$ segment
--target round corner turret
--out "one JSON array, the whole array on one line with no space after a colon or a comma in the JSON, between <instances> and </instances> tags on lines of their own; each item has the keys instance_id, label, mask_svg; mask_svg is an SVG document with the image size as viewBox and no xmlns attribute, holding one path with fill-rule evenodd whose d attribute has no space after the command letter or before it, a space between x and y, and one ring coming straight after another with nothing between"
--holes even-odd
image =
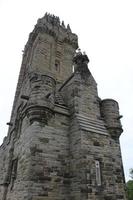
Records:
<instances>
[{"instance_id":1,"label":"round corner turret","mask_svg":"<svg viewBox=\"0 0 133 200\"><path fill-rule=\"evenodd\" d=\"M106 124L106 126L110 133L113 138L119 138L119 137L123 131L122 126L120 120L122 116L119 113L119 107L118 102L113 99L105 99L101 101L101 115L103 118Z\"/></svg>"},{"instance_id":2,"label":"round corner turret","mask_svg":"<svg viewBox=\"0 0 133 200\"><path fill-rule=\"evenodd\" d=\"M30 123L33 123L35 121L41 122L42 123L47 124L48 120L52 117L55 103L54 104L55 98L55 97L54 93L56 85L56 81L53 77L48 74L41 74L33 72L32 71L30 75L29 73L30 86L31 90L28 102L27 101L26 113L30 121Z\"/></svg>"}]
</instances>

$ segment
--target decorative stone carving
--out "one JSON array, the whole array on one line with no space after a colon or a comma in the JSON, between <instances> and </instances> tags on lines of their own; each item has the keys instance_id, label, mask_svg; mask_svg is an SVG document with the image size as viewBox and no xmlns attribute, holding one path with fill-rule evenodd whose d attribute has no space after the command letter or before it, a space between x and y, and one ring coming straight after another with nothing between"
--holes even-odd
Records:
<instances>
[{"instance_id":1,"label":"decorative stone carving","mask_svg":"<svg viewBox=\"0 0 133 200\"><path fill-rule=\"evenodd\" d=\"M71 29L69 23L67 26L67 29L70 33L71 31Z\"/></svg>"},{"instance_id":2,"label":"decorative stone carving","mask_svg":"<svg viewBox=\"0 0 133 200\"><path fill-rule=\"evenodd\" d=\"M61 26L65 28L65 25L63 20L61 25L63 25Z\"/></svg>"},{"instance_id":3,"label":"decorative stone carving","mask_svg":"<svg viewBox=\"0 0 133 200\"><path fill-rule=\"evenodd\" d=\"M59 17L57 17L53 15L48 14L46 13L43 18L41 18L37 21L37 25L36 25L34 30L33 33L32 38L35 32L36 33L38 29L42 31L43 32L45 32L52 36L57 38L59 37L59 33L62 33L62 40L73 45L75 48L75 46L78 47L78 39L76 34L73 34L69 25L68 23L67 28L65 27L64 22L60 23L60 21ZM67 34L64 34L65 33Z\"/></svg>"},{"instance_id":4,"label":"decorative stone carving","mask_svg":"<svg viewBox=\"0 0 133 200\"><path fill-rule=\"evenodd\" d=\"M80 64L84 63L88 64L89 63L89 59L87 55L86 55L84 51L83 55L80 49L78 49L73 59L73 62L76 64Z\"/></svg>"}]
</instances>

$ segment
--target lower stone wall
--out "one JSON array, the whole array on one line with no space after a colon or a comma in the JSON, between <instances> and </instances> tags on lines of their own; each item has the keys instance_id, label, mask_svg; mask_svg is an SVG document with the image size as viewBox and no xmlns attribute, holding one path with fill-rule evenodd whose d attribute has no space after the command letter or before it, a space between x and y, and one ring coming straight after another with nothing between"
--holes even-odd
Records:
<instances>
[{"instance_id":1,"label":"lower stone wall","mask_svg":"<svg viewBox=\"0 0 133 200\"><path fill-rule=\"evenodd\" d=\"M82 131L81 138L81 151L82 149L81 157L81 168L84 174L83 176L82 174L82 180L83 184L81 184L82 190L80 190L84 193L88 193L85 195L88 195L89 199L94 199L101 200L105 199L116 200L114 199L121 200L119 199L124 200L126 199L123 179L122 166L121 154L119 144L119 142L112 139L108 136L104 135L96 134L93 132ZM96 162L98 161L100 166L99 167L101 182L101 184L98 183L97 177L97 173Z\"/></svg>"},{"instance_id":2,"label":"lower stone wall","mask_svg":"<svg viewBox=\"0 0 133 200\"><path fill-rule=\"evenodd\" d=\"M36 121L30 124L29 119L25 117L22 124L20 133L16 134L17 138L10 140L10 144L2 145L0 153L1 158L0 167L0 199L3 200L88 200L126 200L125 193L121 155L119 141L115 139L112 139L105 127L103 130L103 124L99 125L99 123L96 124L92 122L98 133L89 131L92 126L88 121L88 119L74 115L70 117L65 109L65 114L61 113L62 108L57 110L49 121L47 125ZM5 182L6 179L9 182Z\"/></svg>"},{"instance_id":3,"label":"lower stone wall","mask_svg":"<svg viewBox=\"0 0 133 200\"><path fill-rule=\"evenodd\" d=\"M44 125L38 122L34 122L31 126L27 123L27 119L25 118L22 124L22 128L21 133L18 140L15 142L13 159L16 160L16 171L13 171L11 179L8 189L7 196L6 200L25 200L23 199L32 200L40 200L44 199L51 200L61 200L65 198L67 200L69 199L70 184L69 183L69 151L68 128L68 117L61 115L57 114L49 121L49 125ZM61 121L57 121L60 117ZM13 173L16 173L15 176Z\"/></svg>"}]
</instances>

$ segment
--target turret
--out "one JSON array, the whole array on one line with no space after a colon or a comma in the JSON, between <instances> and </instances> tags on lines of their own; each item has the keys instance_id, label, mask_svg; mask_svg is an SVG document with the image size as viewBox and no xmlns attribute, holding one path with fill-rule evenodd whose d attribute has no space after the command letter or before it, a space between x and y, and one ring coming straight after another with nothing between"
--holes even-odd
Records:
<instances>
[{"instance_id":1,"label":"turret","mask_svg":"<svg viewBox=\"0 0 133 200\"><path fill-rule=\"evenodd\" d=\"M116 101L112 99L105 99L101 101L101 114L106 124L106 126L110 133L113 138L119 138L120 134L123 132L122 125L121 126L120 118L122 117L119 113L119 106L117 102L118 101Z\"/></svg>"},{"instance_id":2,"label":"turret","mask_svg":"<svg viewBox=\"0 0 133 200\"><path fill-rule=\"evenodd\" d=\"M54 93L56 85L56 82L54 78L45 74L45 75L40 74L36 73L31 73L30 76L30 81L31 93L29 97L29 100L27 104L26 111L28 117L30 121L30 123L34 123L32 122L37 121L44 123L46 125L48 120L52 115L54 108L55 95Z\"/></svg>"}]
</instances>

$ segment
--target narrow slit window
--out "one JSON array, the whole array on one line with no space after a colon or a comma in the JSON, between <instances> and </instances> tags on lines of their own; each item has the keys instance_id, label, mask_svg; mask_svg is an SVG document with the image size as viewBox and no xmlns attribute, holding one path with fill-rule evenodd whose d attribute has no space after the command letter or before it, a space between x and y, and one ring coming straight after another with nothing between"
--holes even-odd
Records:
<instances>
[{"instance_id":1,"label":"narrow slit window","mask_svg":"<svg viewBox=\"0 0 133 200\"><path fill-rule=\"evenodd\" d=\"M17 173L18 159L17 157L16 159L12 160L12 164L11 177L11 188L10 189L12 190L14 185L15 179L16 181Z\"/></svg>"},{"instance_id":2,"label":"narrow slit window","mask_svg":"<svg viewBox=\"0 0 133 200\"><path fill-rule=\"evenodd\" d=\"M101 176L100 163L99 161L95 161L96 175L96 184L99 186L101 186Z\"/></svg>"},{"instance_id":3,"label":"narrow slit window","mask_svg":"<svg viewBox=\"0 0 133 200\"><path fill-rule=\"evenodd\" d=\"M55 71L59 72L60 70L60 61L59 60L55 60Z\"/></svg>"}]
</instances>

